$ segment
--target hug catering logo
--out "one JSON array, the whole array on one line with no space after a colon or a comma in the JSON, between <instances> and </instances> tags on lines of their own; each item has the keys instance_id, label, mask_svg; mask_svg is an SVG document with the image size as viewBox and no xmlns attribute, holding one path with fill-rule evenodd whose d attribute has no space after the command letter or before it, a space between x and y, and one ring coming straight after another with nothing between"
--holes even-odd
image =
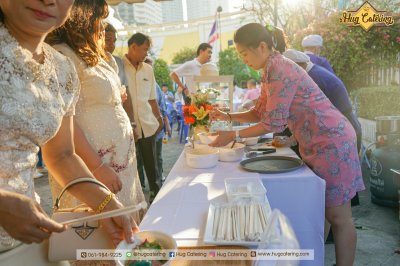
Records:
<instances>
[{"instance_id":1,"label":"hug catering logo","mask_svg":"<svg viewBox=\"0 0 400 266\"><path fill-rule=\"evenodd\" d=\"M343 12L339 22L344 23L350 26L358 26L362 27L365 31L369 31L372 26L389 26L394 24L394 20L393 16L387 16L385 11L379 11L375 8L367 1L362 4L359 9L354 11L343 11Z\"/></svg>"}]
</instances>

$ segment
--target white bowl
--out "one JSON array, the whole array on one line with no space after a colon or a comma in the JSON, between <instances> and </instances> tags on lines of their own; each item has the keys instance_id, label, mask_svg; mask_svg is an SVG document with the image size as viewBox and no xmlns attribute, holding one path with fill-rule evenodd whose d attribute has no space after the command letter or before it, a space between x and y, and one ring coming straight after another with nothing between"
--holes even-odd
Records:
<instances>
[{"instance_id":1,"label":"white bowl","mask_svg":"<svg viewBox=\"0 0 400 266\"><path fill-rule=\"evenodd\" d=\"M200 132L202 133L198 133L197 136L198 136L201 143L204 144L208 145L209 144L214 141L217 137L217 135L214 136L209 134L205 132Z\"/></svg>"},{"instance_id":2,"label":"white bowl","mask_svg":"<svg viewBox=\"0 0 400 266\"><path fill-rule=\"evenodd\" d=\"M124 240L120 242L116 248L116 250L131 250L135 247L137 242L142 243L147 239L150 242L157 241L160 245L162 250L166 250L175 251L177 248L177 244L174 238L173 238L169 235L165 233L157 231L141 231L133 235L135 240L133 244L129 244ZM120 266L124 266L126 261L124 260L118 260L118 258L116 258L116 265ZM161 265L165 265L163 266L169 265L169 260L165 263Z\"/></svg>"},{"instance_id":3,"label":"white bowl","mask_svg":"<svg viewBox=\"0 0 400 266\"><path fill-rule=\"evenodd\" d=\"M218 149L209 148L189 149L185 149L186 159L186 163L187 163L189 167L196 168L210 168L215 166L218 162Z\"/></svg>"},{"instance_id":4,"label":"white bowl","mask_svg":"<svg viewBox=\"0 0 400 266\"><path fill-rule=\"evenodd\" d=\"M250 138L245 138L245 142L246 146L250 146L254 145L258 143L259 137L248 137Z\"/></svg>"},{"instance_id":5,"label":"white bowl","mask_svg":"<svg viewBox=\"0 0 400 266\"><path fill-rule=\"evenodd\" d=\"M231 143L226 146L220 148L219 151L219 160L221 161L228 162L237 161L242 159L244 154L244 149L245 145L241 143L235 143L234 147L232 149L231 147L232 143Z\"/></svg>"}]
</instances>

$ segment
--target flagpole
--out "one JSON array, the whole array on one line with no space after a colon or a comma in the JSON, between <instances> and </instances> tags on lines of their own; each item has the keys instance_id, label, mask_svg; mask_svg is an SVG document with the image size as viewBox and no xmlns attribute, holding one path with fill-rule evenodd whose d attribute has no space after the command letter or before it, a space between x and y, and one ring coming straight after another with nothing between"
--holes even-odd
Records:
<instances>
[{"instance_id":1,"label":"flagpole","mask_svg":"<svg viewBox=\"0 0 400 266\"><path fill-rule=\"evenodd\" d=\"M221 25L220 14L222 11L223 10L221 6L218 6L217 10L218 16L218 20L219 36L220 48L220 52L222 52L222 42L221 29Z\"/></svg>"}]
</instances>

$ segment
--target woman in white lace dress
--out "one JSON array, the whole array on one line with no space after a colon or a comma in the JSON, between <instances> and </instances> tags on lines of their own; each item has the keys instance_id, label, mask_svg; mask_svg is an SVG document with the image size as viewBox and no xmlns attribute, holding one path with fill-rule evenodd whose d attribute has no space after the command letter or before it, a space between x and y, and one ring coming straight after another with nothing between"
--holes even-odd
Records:
<instances>
[{"instance_id":1,"label":"woman in white lace dress","mask_svg":"<svg viewBox=\"0 0 400 266\"><path fill-rule=\"evenodd\" d=\"M75 104L78 98L79 84L73 64L65 57L43 42L47 33L63 24L71 8L74 0L54 0L50 1L32 0L1 0L0 5L0 265L24 265L20 260L28 259L32 265L39 265L35 261L36 256L43 259L40 246L36 244L21 246L21 242L29 244L41 242L49 237L51 233L63 231L64 227L48 218L45 213L36 202L33 179L39 146L42 147L43 157L48 167L54 174L57 181L63 185L78 177L93 177L90 172L75 153L73 143L72 117L75 111ZM109 196L110 192L93 183L81 183L68 191L95 210ZM130 241L132 230L138 230L137 226L130 216L124 215L102 221L115 244L124 237ZM104 210L120 209L123 205L113 196Z\"/></svg>"},{"instance_id":2,"label":"woman in white lace dress","mask_svg":"<svg viewBox=\"0 0 400 266\"><path fill-rule=\"evenodd\" d=\"M113 192L117 193L118 199L125 205L136 205L145 200L137 173L137 167L135 151L135 143L132 128L128 117L121 104L121 85L117 71L110 66L105 60L109 60L102 46L103 29L102 21L108 14L108 6L105 0L76 0L71 11L71 15L64 25L49 35L48 42L54 45L53 47L72 60L77 71L81 85L81 89L74 119L76 132L75 143L77 153L84 161L95 177L108 186ZM63 207L73 207L80 203L70 195L63 199ZM51 182L53 197L58 195L61 188L57 183ZM139 224L144 212L132 213L134 220Z\"/></svg>"}]
</instances>

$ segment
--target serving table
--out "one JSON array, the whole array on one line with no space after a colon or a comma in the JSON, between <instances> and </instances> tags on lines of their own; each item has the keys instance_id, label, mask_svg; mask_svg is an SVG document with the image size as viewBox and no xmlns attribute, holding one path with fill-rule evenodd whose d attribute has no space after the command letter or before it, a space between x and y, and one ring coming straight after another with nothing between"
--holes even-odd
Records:
<instances>
[{"instance_id":1,"label":"serving table","mask_svg":"<svg viewBox=\"0 0 400 266\"><path fill-rule=\"evenodd\" d=\"M272 209L278 208L289 219L299 242L301 249L314 249L314 260L302 260L299 265L324 265L324 217L325 195L325 182L306 166L291 172L276 174L262 174L246 172L240 167L239 162L219 162L217 166L209 169L193 169L186 165L184 152L182 152L167 178L164 184L146 214L140 225L141 230L157 230L172 235L177 242L178 247L202 247L207 246L203 240L210 201L222 201L226 199L224 183L224 178L260 177L267 190L267 196ZM277 152L270 155L279 155L296 157L295 153L289 148L277 148Z\"/></svg>"}]
</instances>

